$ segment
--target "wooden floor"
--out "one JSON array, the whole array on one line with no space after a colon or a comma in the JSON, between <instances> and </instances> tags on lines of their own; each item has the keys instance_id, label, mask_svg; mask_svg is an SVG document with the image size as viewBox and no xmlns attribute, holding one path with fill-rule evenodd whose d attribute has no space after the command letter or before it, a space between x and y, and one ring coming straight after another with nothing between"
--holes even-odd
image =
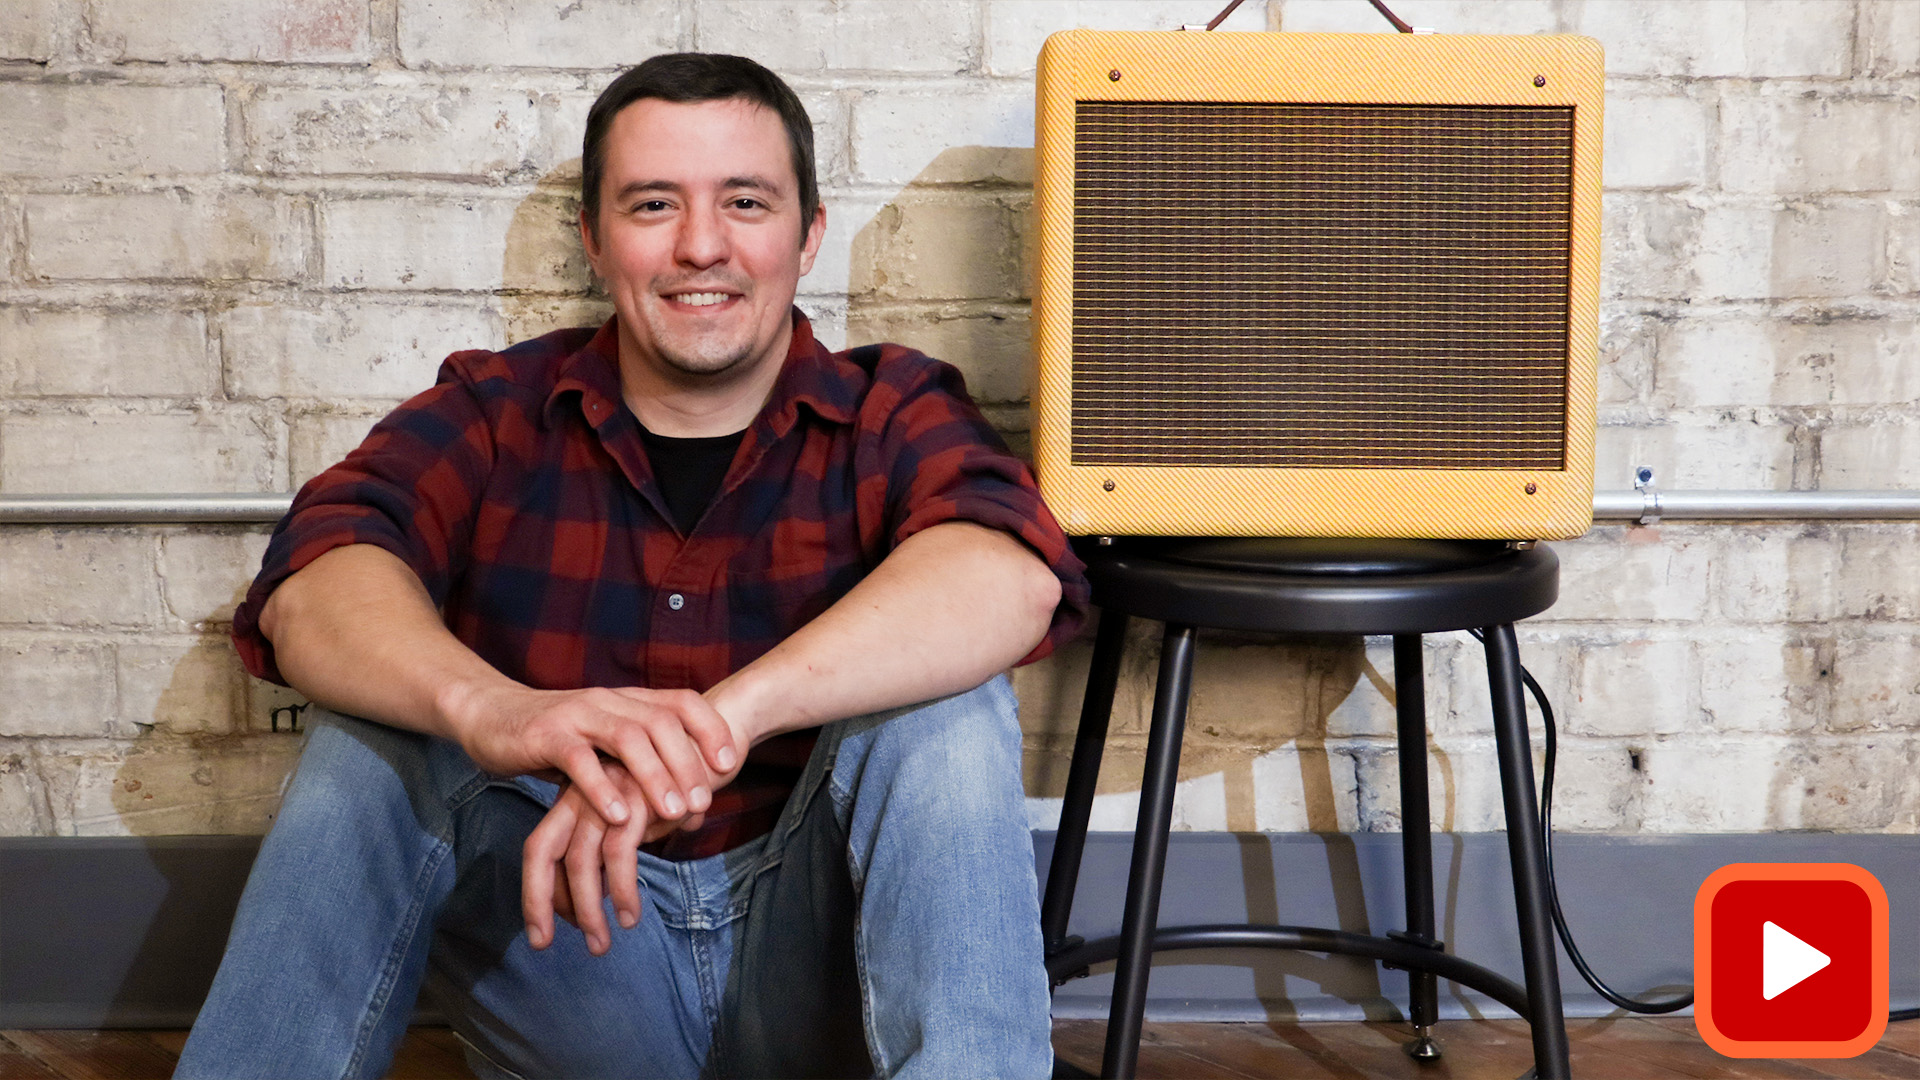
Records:
<instances>
[{"instance_id":1,"label":"wooden floor","mask_svg":"<svg viewBox=\"0 0 1920 1080\"><path fill-rule=\"evenodd\" d=\"M1138 1067L1141 1078L1260 1077L1332 1078L1336 1080L1513 1080L1532 1063L1527 1028L1519 1021L1459 1021L1438 1025L1444 1057L1424 1066L1403 1055L1409 1029L1397 1024L1164 1023L1147 1025ZM1662 1080L1666 1078L1837 1078L1841 1080L1913 1080L1920 1075L1920 1023L1894 1024L1876 1048L1854 1059L1819 1061L1736 1060L1720 1057L1699 1039L1690 1020L1629 1018L1570 1022L1573 1073L1583 1080ZM186 1035L179 1031L8 1031L0 1031L0 1080L145 1080L169 1076ZM409 1035L389 1076L397 1080L434 1080L470 1077L457 1042L446 1028L417 1028ZM1062 1021L1055 1024L1055 1047L1060 1060L1091 1072L1098 1070L1104 1027L1101 1021Z\"/></svg>"}]
</instances>

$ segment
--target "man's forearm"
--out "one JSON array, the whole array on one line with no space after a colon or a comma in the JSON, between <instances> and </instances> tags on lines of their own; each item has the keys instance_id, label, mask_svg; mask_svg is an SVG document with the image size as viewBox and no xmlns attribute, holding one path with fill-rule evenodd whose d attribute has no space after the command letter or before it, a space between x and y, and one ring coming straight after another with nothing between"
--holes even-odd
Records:
<instances>
[{"instance_id":1,"label":"man's forearm","mask_svg":"<svg viewBox=\"0 0 1920 1080\"><path fill-rule=\"evenodd\" d=\"M757 741L779 733L919 702L970 689L1014 664L1043 639L1061 595L1057 578L1029 548L1005 532L969 523L953 522L934 526L904 541L872 573L831 608L757 660L714 687L707 695L722 715Z\"/></svg>"},{"instance_id":2,"label":"man's forearm","mask_svg":"<svg viewBox=\"0 0 1920 1080\"><path fill-rule=\"evenodd\" d=\"M324 706L389 725L458 740L458 708L480 688L516 686L450 633L417 576L400 559L383 549L368 545L351 545L330 550L284 581L271 595L261 613L261 630L273 644L280 672L293 687Z\"/></svg>"},{"instance_id":3,"label":"man's forearm","mask_svg":"<svg viewBox=\"0 0 1920 1080\"><path fill-rule=\"evenodd\" d=\"M450 633L412 569L382 548L355 544L328 552L280 584L262 610L261 630L273 643L281 672L293 686L323 705L390 725L457 741L478 766L498 776L558 770L585 789L595 808L610 822L628 822L631 813L600 761L618 759L646 794L652 820L676 821L706 811L714 788L731 780L749 744L709 703L691 691L636 688L533 689L496 670Z\"/></svg>"}]
</instances>

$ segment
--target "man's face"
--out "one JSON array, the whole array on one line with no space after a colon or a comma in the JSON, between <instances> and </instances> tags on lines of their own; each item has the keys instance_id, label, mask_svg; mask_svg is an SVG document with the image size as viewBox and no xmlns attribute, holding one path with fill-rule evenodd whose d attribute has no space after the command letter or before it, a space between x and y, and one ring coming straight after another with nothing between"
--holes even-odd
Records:
<instances>
[{"instance_id":1,"label":"man's face","mask_svg":"<svg viewBox=\"0 0 1920 1080\"><path fill-rule=\"evenodd\" d=\"M824 231L824 214L817 214L803 239L798 186L783 125L775 112L742 100L678 103L645 98L619 111L608 131L597 231L580 222L588 257L613 300L621 324L623 362L637 361L670 378L741 376L782 361L789 338L789 312L800 277L810 271Z\"/></svg>"}]
</instances>

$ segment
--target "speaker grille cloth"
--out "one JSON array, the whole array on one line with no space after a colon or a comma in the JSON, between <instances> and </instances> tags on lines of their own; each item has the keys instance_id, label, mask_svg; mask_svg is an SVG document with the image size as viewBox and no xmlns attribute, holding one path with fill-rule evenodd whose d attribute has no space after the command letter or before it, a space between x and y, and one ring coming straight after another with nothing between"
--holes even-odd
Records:
<instances>
[{"instance_id":1,"label":"speaker grille cloth","mask_svg":"<svg viewBox=\"0 0 1920 1080\"><path fill-rule=\"evenodd\" d=\"M1414 468L1562 468L1564 464L1573 116L1570 108L1130 102L1080 102L1075 147L1072 461L1076 464Z\"/></svg>"}]
</instances>

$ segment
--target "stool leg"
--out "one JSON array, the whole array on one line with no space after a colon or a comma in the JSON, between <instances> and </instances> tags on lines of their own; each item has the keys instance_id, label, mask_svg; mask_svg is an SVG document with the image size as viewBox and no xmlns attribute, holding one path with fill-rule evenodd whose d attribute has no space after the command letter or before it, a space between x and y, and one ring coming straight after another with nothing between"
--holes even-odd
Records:
<instances>
[{"instance_id":1,"label":"stool leg","mask_svg":"<svg viewBox=\"0 0 1920 1080\"><path fill-rule=\"evenodd\" d=\"M1403 848L1403 872L1406 912L1407 941L1438 950L1433 880L1422 635L1404 634L1394 636L1394 667ZM1421 1062L1437 1060L1442 1054L1431 1033L1437 1017L1437 978L1432 972L1409 969L1409 1017L1417 1038L1406 1046L1408 1054Z\"/></svg>"},{"instance_id":2,"label":"stool leg","mask_svg":"<svg viewBox=\"0 0 1920 1080\"><path fill-rule=\"evenodd\" d=\"M1118 679L1129 616L1105 609L1100 616L1093 655L1042 906L1043 939L1049 956L1061 949L1067 941L1067 930Z\"/></svg>"},{"instance_id":3,"label":"stool leg","mask_svg":"<svg viewBox=\"0 0 1920 1080\"><path fill-rule=\"evenodd\" d=\"M1104 1051L1102 1076L1130 1080L1135 1074L1152 954L1151 940L1155 931L1189 691L1195 634L1193 627L1169 624L1165 629L1133 848L1114 990Z\"/></svg>"},{"instance_id":4,"label":"stool leg","mask_svg":"<svg viewBox=\"0 0 1920 1080\"><path fill-rule=\"evenodd\" d=\"M1541 836L1516 639L1510 623L1484 628L1484 640L1493 708L1496 742L1503 788L1510 855L1535 1058L1535 1075L1541 1080L1569 1080L1569 1054L1545 881L1544 849Z\"/></svg>"}]
</instances>

